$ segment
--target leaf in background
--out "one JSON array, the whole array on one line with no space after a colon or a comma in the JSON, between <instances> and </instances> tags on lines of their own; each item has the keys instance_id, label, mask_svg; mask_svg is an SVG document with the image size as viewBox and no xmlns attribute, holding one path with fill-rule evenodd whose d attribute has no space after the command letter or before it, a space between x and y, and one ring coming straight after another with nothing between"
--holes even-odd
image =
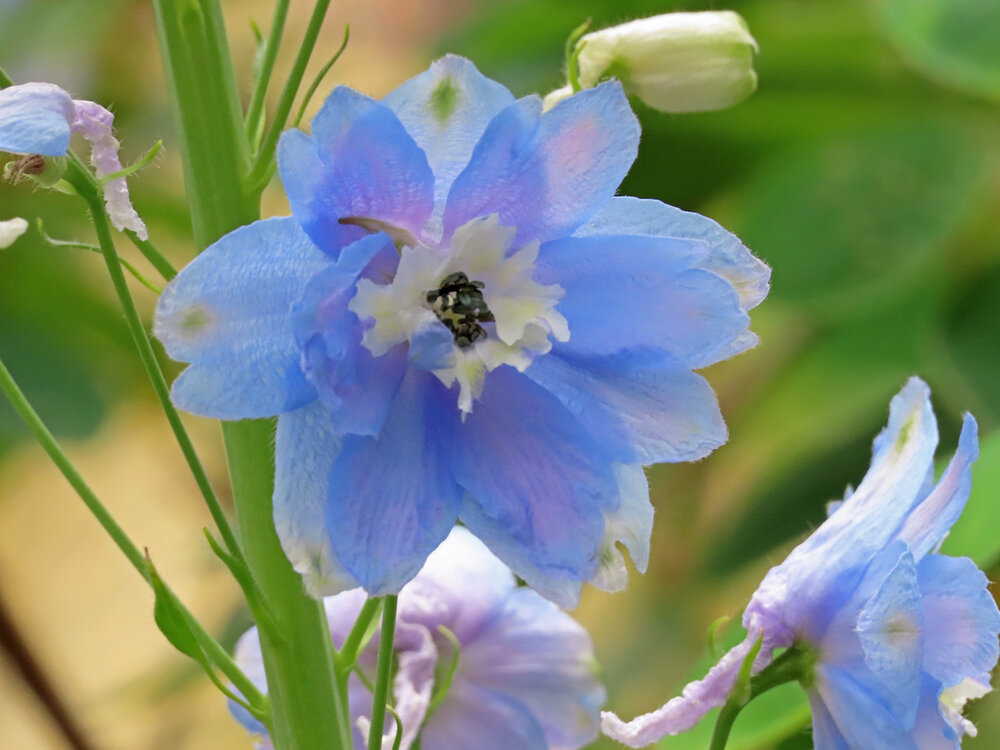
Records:
<instances>
[{"instance_id":1,"label":"leaf in background","mask_svg":"<svg viewBox=\"0 0 1000 750\"><path fill-rule=\"evenodd\" d=\"M995 432L981 441L980 457L972 468L972 490L966 509L947 537L941 550L944 554L971 557L980 568L989 569L1000 561L1000 432Z\"/></svg>"},{"instance_id":2,"label":"leaf in background","mask_svg":"<svg viewBox=\"0 0 1000 750\"><path fill-rule=\"evenodd\" d=\"M973 130L928 122L903 124L870 132L863 132L787 157L760 171L744 189L744 220L736 232L774 268L771 298L789 300L827 319L852 315L912 285L915 277L940 255L974 207L987 197L988 161L983 158L983 147Z\"/></svg>"},{"instance_id":3,"label":"leaf in background","mask_svg":"<svg viewBox=\"0 0 1000 750\"><path fill-rule=\"evenodd\" d=\"M908 61L930 77L952 87L1000 101L1000 4L994 0L878 0L875 6L876 15L886 35Z\"/></svg>"}]
</instances>

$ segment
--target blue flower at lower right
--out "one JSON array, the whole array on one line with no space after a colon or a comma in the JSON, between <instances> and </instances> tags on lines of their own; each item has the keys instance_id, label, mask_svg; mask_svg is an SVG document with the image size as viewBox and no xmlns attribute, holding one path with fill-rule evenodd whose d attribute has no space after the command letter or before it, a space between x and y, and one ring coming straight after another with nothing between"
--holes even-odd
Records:
<instances>
[{"instance_id":1,"label":"blue flower at lower right","mask_svg":"<svg viewBox=\"0 0 1000 750\"><path fill-rule=\"evenodd\" d=\"M632 747L640 747L689 729L710 710L725 703L736 681L740 666L759 640L763 644L752 669L756 674L773 662L775 649L794 648L810 657L801 681L808 692L812 711L815 750L957 750L965 734L975 735L975 726L961 715L965 702L990 692L990 673L1000 657L1000 612L988 589L988 580L970 559L939 555L935 551L963 510L971 489L971 467L978 455L976 420L966 414L956 454L936 483L933 458L939 437L926 383L913 377L892 401L888 426L875 440L872 465L860 485L833 509L828 519L781 563L768 572L743 615L748 638L723 657L704 679L687 686L682 694L661 708L627 723L610 713L603 714L603 732Z\"/></svg>"}]
</instances>

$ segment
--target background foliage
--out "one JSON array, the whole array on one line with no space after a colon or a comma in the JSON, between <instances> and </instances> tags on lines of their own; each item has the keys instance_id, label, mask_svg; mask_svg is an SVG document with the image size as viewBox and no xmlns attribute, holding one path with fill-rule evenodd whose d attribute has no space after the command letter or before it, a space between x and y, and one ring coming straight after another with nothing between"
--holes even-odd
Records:
<instances>
[{"instance_id":1,"label":"background foliage","mask_svg":"<svg viewBox=\"0 0 1000 750\"><path fill-rule=\"evenodd\" d=\"M720 393L731 442L698 465L658 467L651 474L658 512L650 571L617 596L588 591L578 614L594 635L614 709L625 715L651 710L706 664L704 630L721 614L737 615L764 570L824 517L824 505L862 477L891 396L911 373L932 385L945 453L953 448L964 409L978 417L984 444L969 511L945 546L951 554L971 554L995 579L1000 570L1000 113L1000 5L992 0L733 0L760 43L758 94L731 111L671 117L637 107L645 130L638 162L621 190L706 213L736 232L774 268L772 296L753 315L763 343L752 352L706 373ZM118 568L124 568L0 403L0 600L96 749L247 747L212 691L157 638L147 593ZM97 259L43 246L34 232L0 256L0 351L25 389L129 528L156 552L183 592L232 640L246 622L234 591L199 540L206 520L154 407ZM113 105L127 156L162 138L166 156L132 183L137 206L178 266L190 256L190 234L150 10L141 0L0 1L0 61L17 80L54 80L80 96ZM519 95L558 87L563 39L587 15L599 26L664 11L708 8L710 3L633 0L422 0L412 3L350 0L335 4L319 47L334 51L347 21L354 40L331 77L380 96L444 51L463 53ZM739 720L732 748L802 750L811 747L802 700L793 689L769 695ZM0 653L0 745L27 750L68 747L16 675L9 656ZM2 185L0 217L41 215L53 236L89 239L80 206L70 199ZM267 21L269 2L224 2L241 79L248 90L253 52L249 18ZM982 732L965 746L983 749L1000 746L1000 698L992 696L972 708ZM220 488L225 482L215 428L196 422ZM705 748L708 726L663 747ZM287 40L301 32L309 3L295 2ZM264 213L286 211L278 187L271 186ZM153 296L135 288L149 311Z\"/></svg>"}]
</instances>

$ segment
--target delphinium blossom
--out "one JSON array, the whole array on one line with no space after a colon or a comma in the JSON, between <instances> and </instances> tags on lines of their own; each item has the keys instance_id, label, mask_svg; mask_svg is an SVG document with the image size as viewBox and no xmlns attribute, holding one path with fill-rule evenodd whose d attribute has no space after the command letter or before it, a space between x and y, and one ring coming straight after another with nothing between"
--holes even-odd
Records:
<instances>
[{"instance_id":1,"label":"delphinium blossom","mask_svg":"<svg viewBox=\"0 0 1000 750\"><path fill-rule=\"evenodd\" d=\"M653 515L642 465L700 459L726 441L726 430L713 391L697 371L754 345L747 312L766 296L770 271L733 236L707 218L659 203L614 195L636 155L640 129L619 83L612 81L575 95L544 114L539 96L517 99L462 58L449 55L378 102L343 86L334 90L312 122L311 135L292 129L281 138L277 163L293 216L267 219L236 230L206 249L167 287L158 305L154 329L171 357L190 364L173 385L174 403L193 413L229 420L277 415L275 523L287 555L317 597L360 586L374 596L400 591L459 519L522 578L547 597L571 607L584 580L618 589L626 577L619 541L644 569Z\"/></svg>"},{"instance_id":2,"label":"delphinium blossom","mask_svg":"<svg viewBox=\"0 0 1000 750\"><path fill-rule=\"evenodd\" d=\"M596 738L605 691L596 678L592 644L585 630L568 615L527 587L518 587L511 572L477 539L464 529L456 528L400 593L394 650L398 666L393 685L394 705L403 727L399 750L406 750L419 738L421 750L575 750ZM341 649L366 599L364 592L358 588L324 600L334 645ZM365 720L372 708L372 694L356 673L349 681L349 697L356 748L365 748ZM236 661L263 691L266 685L257 631L253 628L242 637L236 648ZM374 676L378 633L359 658L358 670L369 678ZM271 748L264 727L238 708L233 712L250 731L262 736L262 748ZM392 748L396 729L391 720L392 729L385 739L385 747ZM442 685L450 673L450 687Z\"/></svg>"},{"instance_id":3,"label":"delphinium blossom","mask_svg":"<svg viewBox=\"0 0 1000 750\"><path fill-rule=\"evenodd\" d=\"M72 134L80 134L91 146L91 162L99 179L123 170L118 154L119 143L113 134L113 114L105 108L91 101L75 100L62 88L50 83L26 83L0 89L0 151L26 155L25 159L15 165L14 172L29 176L46 170L46 157L62 157L67 154ZM110 220L118 230L133 230L142 239L147 239L147 229L131 204L125 177L117 177L104 184L104 197Z\"/></svg>"},{"instance_id":4,"label":"delphinium blossom","mask_svg":"<svg viewBox=\"0 0 1000 750\"><path fill-rule=\"evenodd\" d=\"M971 488L971 467L978 455L976 421L966 414L956 453L936 485L933 458L939 435L927 385L914 377L892 401L888 427L875 439L872 466L856 490L833 508L830 517L782 563L768 572L744 613L747 639L728 653L704 680L692 684L662 708L626 724L608 712L603 717L604 733L635 748L691 728L707 711L726 702L741 665L759 639L762 647L753 668L758 671L770 664L775 648L795 648L808 666L800 679L810 698L815 750L955 750L965 734L975 734L975 727L961 715L964 702L990 691L990 673L997 661L1000 613L988 590L988 580L971 560L935 554L935 550L962 512Z\"/></svg>"}]
</instances>

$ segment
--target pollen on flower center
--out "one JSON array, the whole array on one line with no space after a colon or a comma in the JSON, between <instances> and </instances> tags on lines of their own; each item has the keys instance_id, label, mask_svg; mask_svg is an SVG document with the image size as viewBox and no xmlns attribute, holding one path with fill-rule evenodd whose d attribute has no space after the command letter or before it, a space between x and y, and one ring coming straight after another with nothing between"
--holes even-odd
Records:
<instances>
[{"instance_id":1,"label":"pollen on flower center","mask_svg":"<svg viewBox=\"0 0 1000 750\"><path fill-rule=\"evenodd\" d=\"M454 272L444 278L437 289L427 291L425 299L437 317L451 332L458 347L465 348L488 336L487 331L480 324L486 322L494 322L495 318L483 296L484 284L480 281L470 281L464 272Z\"/></svg>"}]
</instances>

